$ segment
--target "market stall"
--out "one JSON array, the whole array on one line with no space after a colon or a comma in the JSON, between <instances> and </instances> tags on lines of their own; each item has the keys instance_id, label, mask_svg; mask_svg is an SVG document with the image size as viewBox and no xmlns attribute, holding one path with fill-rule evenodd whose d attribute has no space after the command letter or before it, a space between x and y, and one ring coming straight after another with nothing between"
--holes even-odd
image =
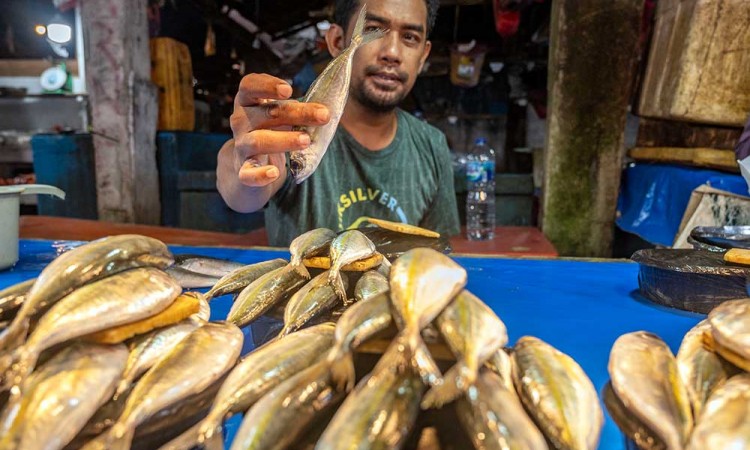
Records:
<instances>
[{"instance_id":1,"label":"market stall","mask_svg":"<svg viewBox=\"0 0 750 450\"><path fill-rule=\"evenodd\" d=\"M638 295L637 265L628 261L570 259L566 260L514 259L490 257L477 258L455 255L455 260L468 271L468 288L491 307L509 328L509 345L525 335L537 336L575 359L585 371L599 392L608 380L607 363L613 343L622 334L639 330L649 331L661 336L675 353L683 336L702 316L655 306ZM77 243L65 241L21 240L21 259L14 268L0 274L0 288L31 278L63 250ZM197 254L221 258L248 264L288 255L287 251L202 247L175 246L170 249L176 254ZM598 448L607 450L624 449L626 441L608 416ZM212 302L212 320L225 319L231 304L231 297L225 295ZM239 425L240 417L235 417L227 423L227 444L231 441L234 430ZM247 338L243 352L252 351Z\"/></svg>"}]
</instances>

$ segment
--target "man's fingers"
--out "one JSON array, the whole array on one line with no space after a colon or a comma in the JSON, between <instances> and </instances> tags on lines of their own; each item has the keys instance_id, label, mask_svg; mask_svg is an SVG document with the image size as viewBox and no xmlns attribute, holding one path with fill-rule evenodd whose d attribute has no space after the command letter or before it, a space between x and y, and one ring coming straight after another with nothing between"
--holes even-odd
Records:
<instances>
[{"instance_id":1,"label":"man's fingers","mask_svg":"<svg viewBox=\"0 0 750 450\"><path fill-rule=\"evenodd\" d=\"M249 162L242 166L239 173L239 179L242 184L251 187L262 187L267 185L278 179L280 174L278 168L272 165L260 166L255 166Z\"/></svg>"},{"instance_id":2,"label":"man's fingers","mask_svg":"<svg viewBox=\"0 0 750 450\"><path fill-rule=\"evenodd\" d=\"M258 123L254 123L254 128L273 128L283 126L320 126L326 124L330 119L330 112L326 106L318 103L308 103L292 101L275 101L262 104L256 107L264 113L258 116Z\"/></svg>"},{"instance_id":3,"label":"man's fingers","mask_svg":"<svg viewBox=\"0 0 750 450\"><path fill-rule=\"evenodd\" d=\"M243 160L261 154L282 153L287 151L300 150L307 148L311 143L309 134L299 131L282 131L258 129L242 135L235 139L235 153Z\"/></svg>"},{"instance_id":4,"label":"man's fingers","mask_svg":"<svg viewBox=\"0 0 750 450\"><path fill-rule=\"evenodd\" d=\"M290 85L282 79L266 74L248 74L241 80L240 85L235 101L237 105L245 107L259 105L266 99L275 99L280 100L289 98L292 93L292 89Z\"/></svg>"}]
</instances>

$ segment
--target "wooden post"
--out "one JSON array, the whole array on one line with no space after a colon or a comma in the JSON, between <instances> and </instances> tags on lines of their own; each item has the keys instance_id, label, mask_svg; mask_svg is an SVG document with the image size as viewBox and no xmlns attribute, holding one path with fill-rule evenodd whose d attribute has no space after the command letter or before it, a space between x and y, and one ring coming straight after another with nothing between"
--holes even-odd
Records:
<instances>
[{"instance_id":1,"label":"wooden post","mask_svg":"<svg viewBox=\"0 0 750 450\"><path fill-rule=\"evenodd\" d=\"M562 256L611 256L616 201L619 187L627 106L630 100L633 76L638 54L638 41L644 0L554 0L552 8L550 60L548 82L549 98L542 223L543 230Z\"/></svg>"},{"instance_id":2,"label":"wooden post","mask_svg":"<svg viewBox=\"0 0 750 450\"><path fill-rule=\"evenodd\" d=\"M156 90L150 80L150 59L147 14L147 0L84 0L80 2L86 48L86 81L91 106L93 138L95 149L98 208L99 220L134 223L158 224L160 215L159 189L155 150L155 137L158 111Z\"/></svg>"}]
</instances>

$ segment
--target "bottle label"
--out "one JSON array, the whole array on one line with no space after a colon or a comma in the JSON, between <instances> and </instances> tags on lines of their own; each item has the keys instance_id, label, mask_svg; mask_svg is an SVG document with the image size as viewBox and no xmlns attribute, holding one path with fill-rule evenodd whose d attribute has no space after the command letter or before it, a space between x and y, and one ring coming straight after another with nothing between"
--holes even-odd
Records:
<instances>
[{"instance_id":1,"label":"bottle label","mask_svg":"<svg viewBox=\"0 0 750 450\"><path fill-rule=\"evenodd\" d=\"M466 180L470 182L480 182L486 180L486 176L482 162L476 161L468 161L466 167Z\"/></svg>"},{"instance_id":2,"label":"bottle label","mask_svg":"<svg viewBox=\"0 0 750 450\"><path fill-rule=\"evenodd\" d=\"M483 173L483 177L485 182L489 181L493 181L495 177L494 178L495 169L495 165L494 161L486 161L484 162Z\"/></svg>"}]
</instances>

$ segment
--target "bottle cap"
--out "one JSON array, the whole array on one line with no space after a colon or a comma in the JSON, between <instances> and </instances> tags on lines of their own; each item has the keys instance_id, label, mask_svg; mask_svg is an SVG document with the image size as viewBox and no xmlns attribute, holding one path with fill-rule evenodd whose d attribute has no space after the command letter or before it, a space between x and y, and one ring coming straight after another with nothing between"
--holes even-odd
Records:
<instances>
[{"instance_id":1,"label":"bottle cap","mask_svg":"<svg viewBox=\"0 0 750 450\"><path fill-rule=\"evenodd\" d=\"M447 117L447 119L449 124L453 125L457 124L458 120L458 117L454 115L451 115Z\"/></svg>"},{"instance_id":2,"label":"bottle cap","mask_svg":"<svg viewBox=\"0 0 750 450\"><path fill-rule=\"evenodd\" d=\"M474 142L475 145L486 145L487 143L487 142L486 138L482 137L478 137L480 138L476 138Z\"/></svg>"}]
</instances>

